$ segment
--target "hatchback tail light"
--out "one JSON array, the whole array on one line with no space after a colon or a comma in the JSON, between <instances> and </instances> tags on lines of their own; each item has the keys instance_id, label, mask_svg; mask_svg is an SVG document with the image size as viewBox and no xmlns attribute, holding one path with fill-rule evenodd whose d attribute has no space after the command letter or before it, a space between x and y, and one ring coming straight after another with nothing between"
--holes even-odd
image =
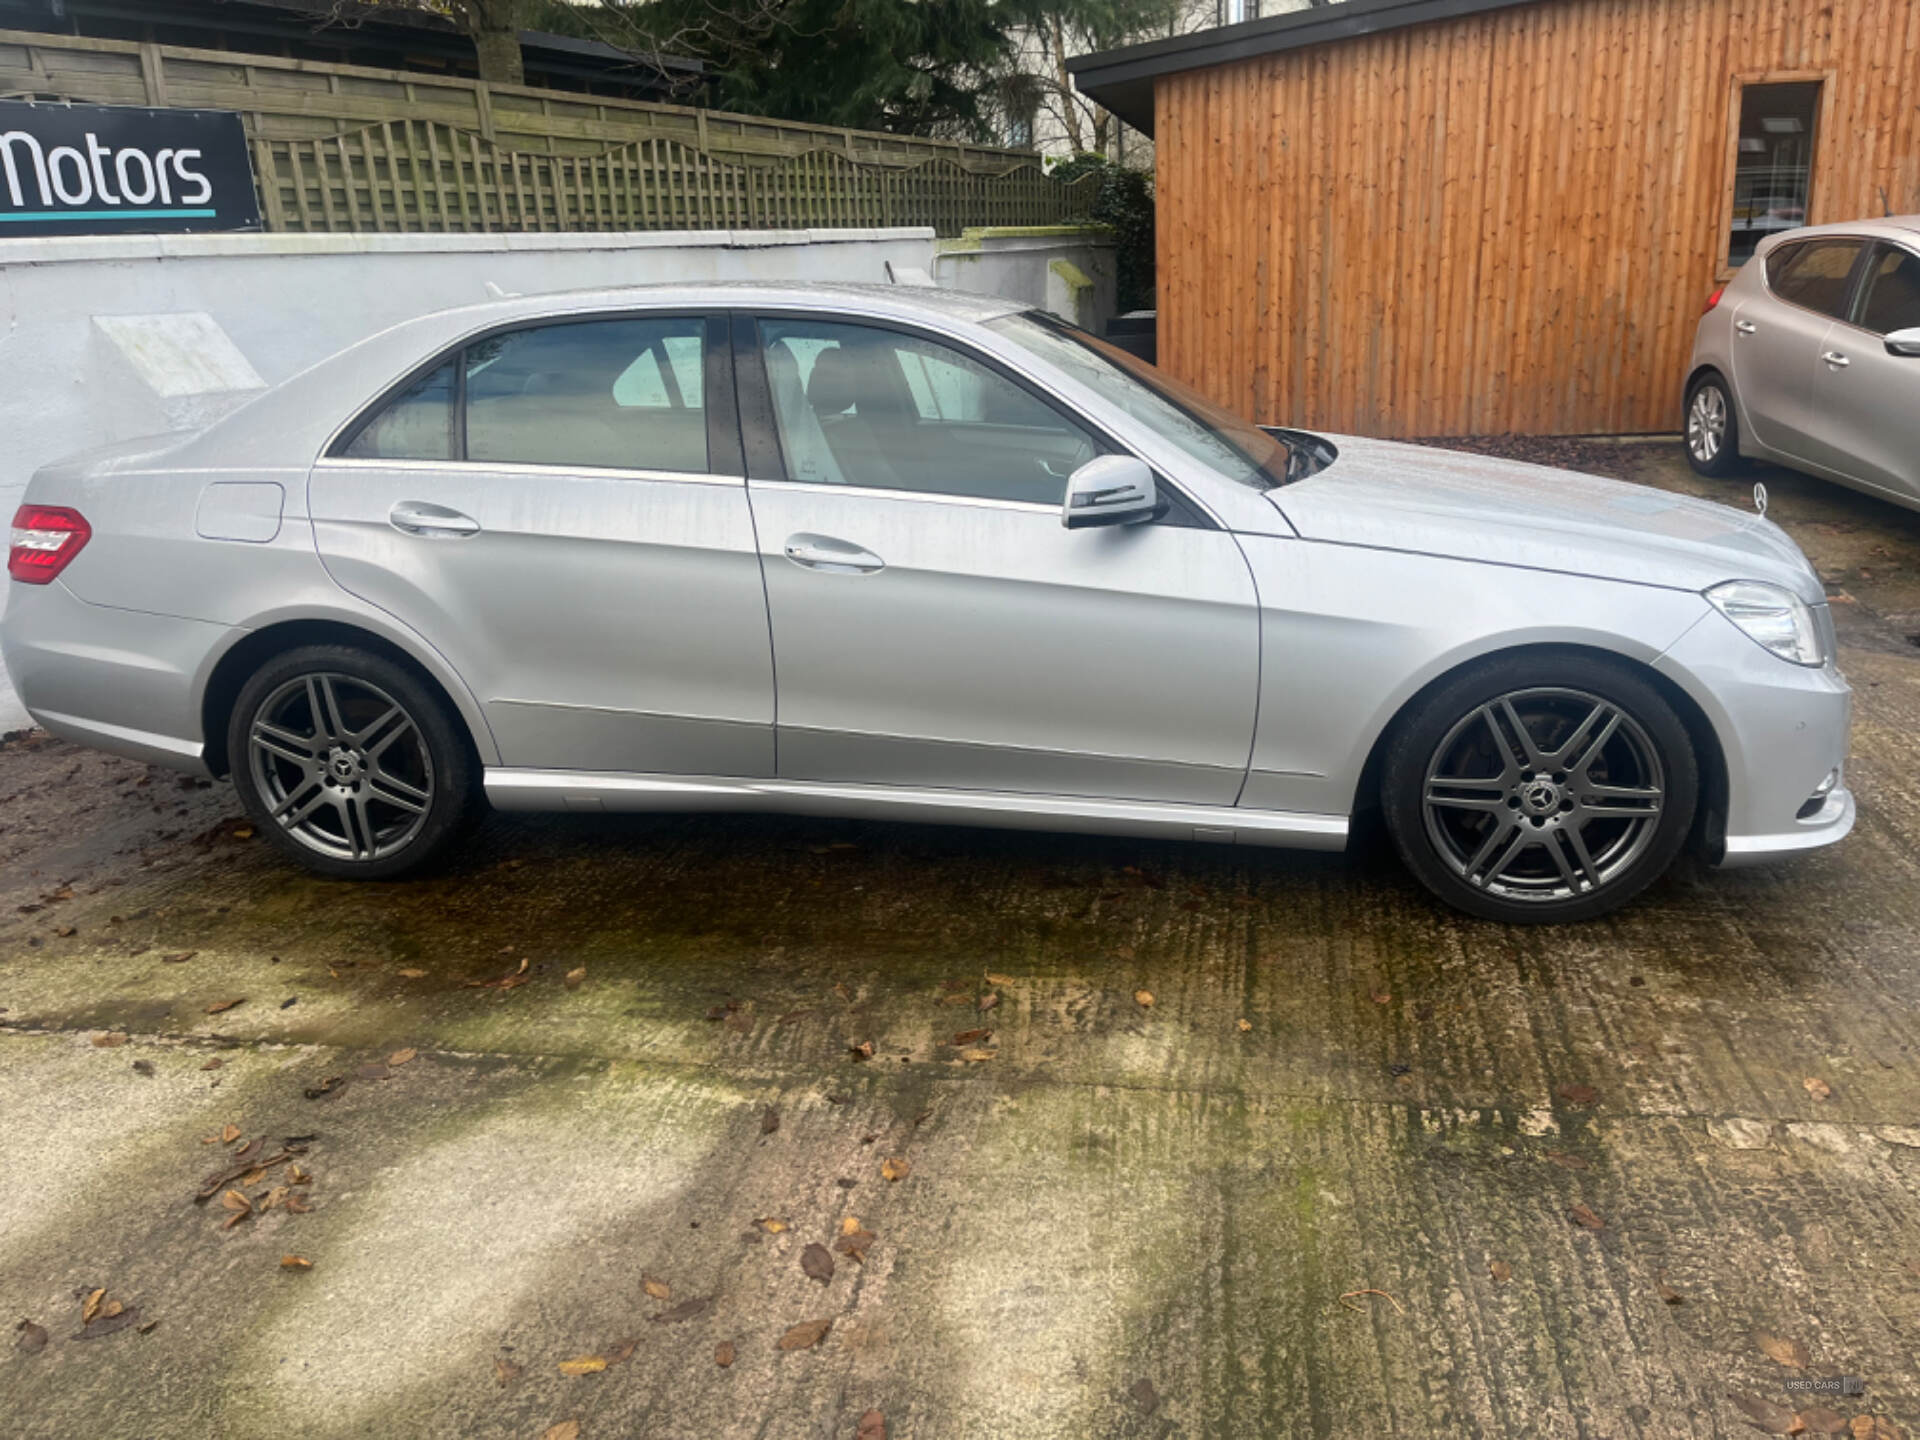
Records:
<instances>
[{"instance_id":1,"label":"hatchback tail light","mask_svg":"<svg viewBox=\"0 0 1920 1440\"><path fill-rule=\"evenodd\" d=\"M87 543L92 533L89 524L79 512L69 508L23 504L16 513L12 523L7 570L11 578L30 584L47 584L57 577Z\"/></svg>"},{"instance_id":2,"label":"hatchback tail light","mask_svg":"<svg viewBox=\"0 0 1920 1440\"><path fill-rule=\"evenodd\" d=\"M1726 288L1724 284L1713 290L1706 300L1702 313L1707 313L1714 309L1720 301Z\"/></svg>"}]
</instances>

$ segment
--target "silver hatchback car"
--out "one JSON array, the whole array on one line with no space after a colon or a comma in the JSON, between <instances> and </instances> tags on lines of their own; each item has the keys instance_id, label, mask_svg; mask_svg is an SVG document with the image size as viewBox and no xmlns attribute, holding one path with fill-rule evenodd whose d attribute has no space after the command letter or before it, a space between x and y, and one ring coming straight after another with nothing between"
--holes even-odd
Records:
<instances>
[{"instance_id":1,"label":"silver hatchback car","mask_svg":"<svg viewBox=\"0 0 1920 1440\"><path fill-rule=\"evenodd\" d=\"M1455 906L1508 921L1572 920L1610 910L1658 876L1690 840L1716 863L1743 864L1835 842L1854 822L1843 774L1850 713L1821 586L1793 542L1758 515L1624 484L1419 447L1249 426L1103 342L1014 304L927 289L757 285L658 288L517 298L406 322L312 368L202 432L122 445L43 468L15 519L1 647L24 704L52 732L147 760L233 779L246 809L287 854L334 876L393 876L432 856L476 809L782 811L1340 849L1357 812L1378 807L1413 874Z\"/></svg>"},{"instance_id":2,"label":"silver hatchback car","mask_svg":"<svg viewBox=\"0 0 1920 1440\"><path fill-rule=\"evenodd\" d=\"M1908 508L1920 509L1920 215L1791 230L1764 242L1735 278L1713 293L1698 326L1685 392L1686 443L1692 466L1703 475L1726 476L1746 457L1764 459L1873 494Z\"/></svg>"}]
</instances>

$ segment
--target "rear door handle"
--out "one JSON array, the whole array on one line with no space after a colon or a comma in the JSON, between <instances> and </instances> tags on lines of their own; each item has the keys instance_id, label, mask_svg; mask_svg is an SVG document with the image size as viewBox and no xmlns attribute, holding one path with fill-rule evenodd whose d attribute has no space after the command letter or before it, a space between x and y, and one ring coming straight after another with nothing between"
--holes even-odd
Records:
<instances>
[{"instance_id":1,"label":"rear door handle","mask_svg":"<svg viewBox=\"0 0 1920 1440\"><path fill-rule=\"evenodd\" d=\"M884 562L876 555L849 542L833 537L807 533L800 533L787 537L782 551L789 561L802 567L830 573L855 574L874 573L884 568Z\"/></svg>"},{"instance_id":2,"label":"rear door handle","mask_svg":"<svg viewBox=\"0 0 1920 1440\"><path fill-rule=\"evenodd\" d=\"M1836 351L1827 351L1821 357L1826 364L1837 369L1847 367L1850 363L1849 358L1843 353Z\"/></svg>"},{"instance_id":3,"label":"rear door handle","mask_svg":"<svg viewBox=\"0 0 1920 1440\"><path fill-rule=\"evenodd\" d=\"M429 538L457 538L477 534L482 528L478 521L458 511L426 502L402 501L393 506L389 515L390 524L402 533Z\"/></svg>"},{"instance_id":4,"label":"rear door handle","mask_svg":"<svg viewBox=\"0 0 1920 1440\"><path fill-rule=\"evenodd\" d=\"M1746 335L1751 335L1755 333L1757 328L1753 322L1745 320L1736 320L1734 327L1739 334Z\"/></svg>"}]
</instances>

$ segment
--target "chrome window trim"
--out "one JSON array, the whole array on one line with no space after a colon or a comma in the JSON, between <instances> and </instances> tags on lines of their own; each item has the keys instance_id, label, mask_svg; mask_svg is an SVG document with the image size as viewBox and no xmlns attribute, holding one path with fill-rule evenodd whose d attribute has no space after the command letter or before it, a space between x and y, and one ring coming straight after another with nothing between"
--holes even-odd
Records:
<instances>
[{"instance_id":1,"label":"chrome window trim","mask_svg":"<svg viewBox=\"0 0 1920 1440\"><path fill-rule=\"evenodd\" d=\"M465 474L498 474L534 476L565 476L589 479L639 480L658 482L687 482L724 486L743 486L746 477L706 473L636 468L598 467L522 462L498 462L408 459L385 460L361 457L323 456L314 462L314 469L354 469L438 471Z\"/></svg>"}]
</instances>

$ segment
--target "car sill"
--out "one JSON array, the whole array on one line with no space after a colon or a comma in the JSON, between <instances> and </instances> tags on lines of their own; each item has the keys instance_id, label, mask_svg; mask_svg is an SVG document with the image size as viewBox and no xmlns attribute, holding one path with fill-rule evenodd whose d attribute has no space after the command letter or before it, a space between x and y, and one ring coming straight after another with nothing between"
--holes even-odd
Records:
<instances>
[{"instance_id":1,"label":"car sill","mask_svg":"<svg viewBox=\"0 0 1920 1440\"><path fill-rule=\"evenodd\" d=\"M1247 810L1226 807L1005 792L948 790L751 778L654 776L565 771L492 768L485 772L486 796L497 809L528 811L762 811L910 822L1071 831L1338 851L1345 848L1349 822L1346 816Z\"/></svg>"}]
</instances>

